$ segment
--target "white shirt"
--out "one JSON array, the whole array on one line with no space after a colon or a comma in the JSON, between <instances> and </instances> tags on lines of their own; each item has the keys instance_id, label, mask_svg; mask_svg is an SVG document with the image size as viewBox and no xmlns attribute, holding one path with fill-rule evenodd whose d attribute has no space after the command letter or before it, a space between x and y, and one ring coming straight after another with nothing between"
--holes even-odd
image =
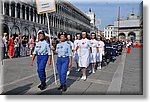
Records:
<instances>
[{"instance_id":1,"label":"white shirt","mask_svg":"<svg viewBox=\"0 0 150 102\"><path fill-rule=\"evenodd\" d=\"M103 48L105 45L103 41L98 41L97 46L99 49L99 53L102 53L104 49Z\"/></svg>"},{"instance_id":2,"label":"white shirt","mask_svg":"<svg viewBox=\"0 0 150 102\"><path fill-rule=\"evenodd\" d=\"M96 53L97 51L96 47L97 48L98 41L94 39L91 39L90 41L92 49L92 53Z\"/></svg>"},{"instance_id":3,"label":"white shirt","mask_svg":"<svg viewBox=\"0 0 150 102\"><path fill-rule=\"evenodd\" d=\"M90 40L89 41L86 37L85 39L81 39L78 44L79 48L80 48L79 55L81 56L88 52L89 52L89 48L91 47Z\"/></svg>"}]
</instances>

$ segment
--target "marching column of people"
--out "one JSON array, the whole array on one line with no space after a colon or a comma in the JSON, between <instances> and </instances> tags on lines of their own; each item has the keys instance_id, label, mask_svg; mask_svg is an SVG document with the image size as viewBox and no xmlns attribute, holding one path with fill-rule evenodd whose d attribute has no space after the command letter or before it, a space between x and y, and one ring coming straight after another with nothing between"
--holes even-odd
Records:
<instances>
[{"instance_id":1,"label":"marching column of people","mask_svg":"<svg viewBox=\"0 0 150 102\"><path fill-rule=\"evenodd\" d=\"M72 61L75 61L76 65L76 72L80 72L78 71L82 70L82 75L81 80L82 80L86 81L87 77L87 72L91 73L92 71L93 75L96 71L97 70L102 70L103 61L105 65L109 64L112 60L113 63L116 59L117 55L120 55L121 51L122 53L123 44L116 39L115 38L113 39L102 40L102 38L101 36L97 36L97 38L95 33L91 33L90 37L88 37L88 35L86 31L82 31L81 33L76 34L76 40L73 42L70 34L67 34L63 32L58 35L58 42L56 46L56 48L52 47L43 47L45 48L39 47L39 43L41 47L42 46L49 45L48 41L43 40L41 41L39 37L39 42L36 43L36 45L31 62L32 65L35 58L35 55L37 55L38 71L39 78L41 82L41 84L37 87L40 88L42 90L46 88L46 78L45 67L47 62L47 60L49 64L51 64L51 51L53 51L55 55L56 53L57 55L57 63L56 61L57 70L59 78L60 85L58 88L58 90L65 91L67 90L67 76L71 74L70 72L72 71ZM44 35L43 31L38 34L40 35ZM48 60L48 55L50 56L50 60L49 61ZM43 55L43 51L45 52L44 56L40 56ZM87 69L89 68L90 70L88 71ZM47 50L44 49L47 48Z\"/></svg>"},{"instance_id":2,"label":"marching column of people","mask_svg":"<svg viewBox=\"0 0 150 102\"><path fill-rule=\"evenodd\" d=\"M52 59L52 52L51 54L52 50L54 54L57 54L57 59L56 63L57 69L60 85L57 90L66 91L67 89L67 76L71 74L72 69L72 65L73 59L76 63L76 72L78 72L82 69L82 75L81 80L87 81L87 75L88 70L87 69L89 68L91 72L94 74L97 70L102 71L103 61L105 65L109 64L110 61L114 62L116 59L117 55L119 55L122 53L123 45L122 41L119 42L116 38L108 40L110 39L105 40L104 38L103 41L101 36L97 36L97 38L95 33L91 33L90 37L88 37L88 35L86 31L82 31L81 33L76 34L76 40L73 42L71 37L72 36L63 32L58 35L58 42L56 46L57 47L50 46L52 42L50 42L50 37L46 37L44 31L39 31L38 34L38 41L35 45L35 46L34 50L32 54L31 65L33 65L33 61L37 55L37 64L38 66L37 71L41 84L37 87L43 90L46 88L46 74L45 70L47 62L50 66ZM29 42L32 42L32 38L31 41ZM29 50L32 51L33 49Z\"/></svg>"},{"instance_id":3,"label":"marching column of people","mask_svg":"<svg viewBox=\"0 0 150 102\"><path fill-rule=\"evenodd\" d=\"M41 82L41 84L37 86L43 91L46 87L46 74L45 70L47 61L49 65L51 65L52 57L52 50L56 55L57 53L57 61L56 63L58 75L59 77L60 85L57 90L66 91L67 89L67 76L71 74L72 68L72 62L75 61L76 65L76 72L78 72L82 69L82 75L81 80L82 80L86 81L87 77L87 72L91 73L92 71L93 75L97 70L102 70L103 63L104 64L108 66L109 62L114 62L116 59L116 57L122 54L122 51L125 45L125 42L119 41L115 38L108 40L110 39L104 39L103 40L101 36L96 36L96 34L95 33L91 33L89 38L89 34L85 31L76 34L76 38L73 42L71 35L63 32L58 35L58 38L56 42L57 43L55 46L54 42L54 38L51 43L49 37L45 35L47 34L43 31L41 30L36 34L38 35L37 42L35 42L35 37L31 35L31 39L28 41L25 35L21 38L20 35L16 36L12 35L7 41L8 38L7 33L4 33L4 37L2 38L3 46L3 55L4 57L8 55L10 58L17 57L22 56L26 56L26 48L28 43L31 44L29 45L30 51L30 55L32 56L31 63L29 64L33 65L33 61L37 55L37 70L38 76ZM128 40L127 47L129 50L131 45L132 44L130 44ZM20 53L20 48L21 50L22 53ZM86 70L89 68L91 70Z\"/></svg>"}]
</instances>

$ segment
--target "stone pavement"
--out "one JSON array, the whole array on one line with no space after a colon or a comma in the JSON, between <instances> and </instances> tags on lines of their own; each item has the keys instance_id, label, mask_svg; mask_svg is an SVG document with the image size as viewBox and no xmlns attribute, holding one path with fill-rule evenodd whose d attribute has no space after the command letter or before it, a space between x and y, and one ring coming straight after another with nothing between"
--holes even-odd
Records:
<instances>
[{"instance_id":1,"label":"stone pavement","mask_svg":"<svg viewBox=\"0 0 150 102\"><path fill-rule=\"evenodd\" d=\"M121 94L143 94L143 53L142 49L132 49L130 54L127 54L125 66L123 76L121 90Z\"/></svg>"},{"instance_id":2,"label":"stone pavement","mask_svg":"<svg viewBox=\"0 0 150 102\"><path fill-rule=\"evenodd\" d=\"M114 63L110 62L108 66L103 66L101 71L97 70L95 74L88 74L88 77L86 81L80 80L81 74L81 72L77 73L75 71L76 69L75 62L71 71L71 75L67 77L67 84L68 88L66 92L62 92L57 90L57 86L56 84L55 86L52 66L47 66L47 87L46 89L42 91L37 88L37 85L40 83L36 72L36 61L33 67L28 65L30 61L31 57L17 58L12 60L8 59L7 58L4 62L4 83L1 87L3 87L4 91L3 94L20 94L25 95L23 94L46 95L89 95L93 94L96 95L117 94L142 94L142 80L141 82L142 76L142 56L141 49L132 49L131 53L129 54L124 53L120 56L117 59Z\"/></svg>"}]
</instances>

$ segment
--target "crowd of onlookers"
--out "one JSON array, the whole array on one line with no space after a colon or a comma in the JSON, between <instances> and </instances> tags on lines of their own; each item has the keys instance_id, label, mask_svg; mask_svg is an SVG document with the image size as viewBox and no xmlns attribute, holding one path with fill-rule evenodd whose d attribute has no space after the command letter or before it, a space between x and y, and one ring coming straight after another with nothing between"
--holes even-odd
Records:
<instances>
[{"instance_id":1,"label":"crowd of onlookers","mask_svg":"<svg viewBox=\"0 0 150 102\"><path fill-rule=\"evenodd\" d=\"M2 40L3 46L2 45L3 58L13 58L22 57L20 56L24 57L31 54L31 52L32 52L35 45L35 37L33 36L31 36L30 40L29 37L25 35L21 36L20 34L14 34L9 37L7 33L4 33L3 36ZM28 53L30 49L30 54L28 54Z\"/></svg>"},{"instance_id":2,"label":"crowd of onlookers","mask_svg":"<svg viewBox=\"0 0 150 102\"><path fill-rule=\"evenodd\" d=\"M3 53L2 55L3 59L6 58L15 58L19 57L32 56L32 51L33 53L36 42L39 39L36 39L36 36L31 35L30 37L25 35L15 34L8 36L8 34L6 33L4 33L2 39L2 53ZM57 38L52 38L52 44L55 48L56 46L57 42L58 43L57 39L58 40ZM49 37L47 35L46 39L49 41Z\"/></svg>"}]
</instances>

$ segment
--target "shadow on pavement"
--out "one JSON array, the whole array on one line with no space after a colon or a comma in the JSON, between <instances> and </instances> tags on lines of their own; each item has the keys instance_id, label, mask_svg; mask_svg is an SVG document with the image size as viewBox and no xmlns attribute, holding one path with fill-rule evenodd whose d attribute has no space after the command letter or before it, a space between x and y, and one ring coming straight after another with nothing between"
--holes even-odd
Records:
<instances>
[{"instance_id":1,"label":"shadow on pavement","mask_svg":"<svg viewBox=\"0 0 150 102\"><path fill-rule=\"evenodd\" d=\"M18 95L20 93L24 93L28 91L31 87L33 83L32 83L22 86L16 88L6 92L7 93L1 93L4 95Z\"/></svg>"}]
</instances>

